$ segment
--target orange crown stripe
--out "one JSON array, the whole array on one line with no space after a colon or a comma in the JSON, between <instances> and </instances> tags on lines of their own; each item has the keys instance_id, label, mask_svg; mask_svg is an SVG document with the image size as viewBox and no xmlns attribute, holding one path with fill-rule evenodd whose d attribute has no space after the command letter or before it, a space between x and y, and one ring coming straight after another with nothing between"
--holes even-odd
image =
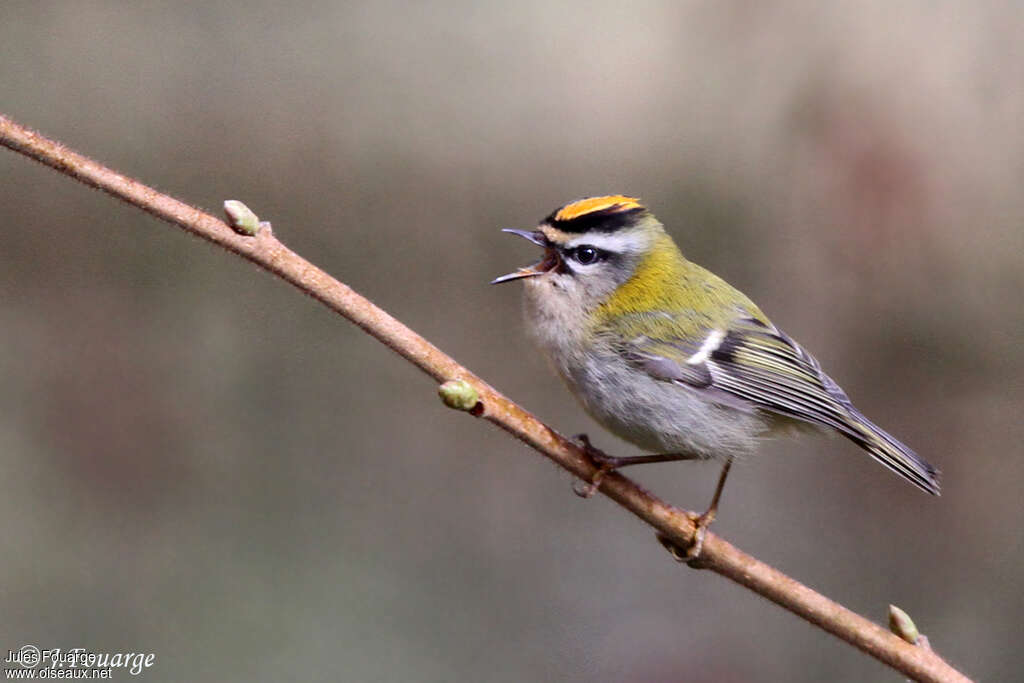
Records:
<instances>
[{"instance_id":1,"label":"orange crown stripe","mask_svg":"<svg viewBox=\"0 0 1024 683\"><path fill-rule=\"evenodd\" d=\"M560 209L554 216L554 221L570 221L590 213L600 211L607 211L614 213L643 207L637 198L620 195L612 195L608 196L590 197L573 202Z\"/></svg>"}]
</instances>

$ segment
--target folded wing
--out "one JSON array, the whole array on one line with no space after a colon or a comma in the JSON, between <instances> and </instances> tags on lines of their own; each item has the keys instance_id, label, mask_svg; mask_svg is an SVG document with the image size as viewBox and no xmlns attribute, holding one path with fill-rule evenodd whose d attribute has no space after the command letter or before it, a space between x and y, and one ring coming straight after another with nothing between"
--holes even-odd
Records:
<instances>
[{"instance_id":1,"label":"folded wing","mask_svg":"<svg viewBox=\"0 0 1024 683\"><path fill-rule=\"evenodd\" d=\"M710 325L694 340L664 334L670 327L665 320L670 317L663 313L663 320L657 324L659 334L634 336L622 352L654 377L709 392L709 398L742 409L768 411L795 419L832 428L859 445L877 460L923 490L938 495L938 471L902 443L873 424L856 409L841 388L822 371L817 361L790 338L771 324L752 317L740 317L722 325Z\"/></svg>"}]
</instances>

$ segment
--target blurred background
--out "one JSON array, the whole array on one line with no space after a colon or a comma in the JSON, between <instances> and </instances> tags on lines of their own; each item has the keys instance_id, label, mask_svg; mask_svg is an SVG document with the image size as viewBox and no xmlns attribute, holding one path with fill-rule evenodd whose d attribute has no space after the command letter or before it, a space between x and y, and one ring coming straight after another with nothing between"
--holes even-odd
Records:
<instances>
[{"instance_id":1,"label":"blurred background","mask_svg":"<svg viewBox=\"0 0 1024 683\"><path fill-rule=\"evenodd\" d=\"M127 174L219 215L223 199L242 198L295 250L381 305L563 433L588 431L606 450L635 453L588 420L522 333L518 286L488 287L488 280L534 258L534 248L497 230L529 226L574 197L620 192L643 197L691 258L736 284L818 357L864 411L944 471L943 497L934 500L904 483L845 440L807 437L773 445L734 468L715 532L877 622L893 602L908 611L942 654L979 680L1019 680L1024 658L1019 642L1024 600L1024 368L1024 134L1024 8L1012 2L718 3L212 2L201 3L5 2L0 7L0 111ZM154 652L146 680L505 681L896 681L897 674L736 585L672 562L646 528L606 500L576 498L568 475L492 427L441 407L431 381L344 320L258 269L4 149L0 155L0 613L0 645ZM677 506L704 509L719 467L679 462L629 472Z\"/></svg>"}]
</instances>

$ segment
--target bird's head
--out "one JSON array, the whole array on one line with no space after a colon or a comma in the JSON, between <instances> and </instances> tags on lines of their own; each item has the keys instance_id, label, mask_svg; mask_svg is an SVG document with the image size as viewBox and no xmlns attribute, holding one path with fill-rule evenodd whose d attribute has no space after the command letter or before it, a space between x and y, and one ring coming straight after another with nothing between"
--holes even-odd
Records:
<instances>
[{"instance_id":1,"label":"bird's head","mask_svg":"<svg viewBox=\"0 0 1024 683\"><path fill-rule=\"evenodd\" d=\"M534 230L505 229L544 248L544 255L540 261L493 280L492 284L524 279L535 296L568 298L576 304L591 307L600 304L635 274L639 266L662 250L668 249L673 257L679 254L659 221L635 198L621 195L609 195L576 200L549 214Z\"/></svg>"}]
</instances>

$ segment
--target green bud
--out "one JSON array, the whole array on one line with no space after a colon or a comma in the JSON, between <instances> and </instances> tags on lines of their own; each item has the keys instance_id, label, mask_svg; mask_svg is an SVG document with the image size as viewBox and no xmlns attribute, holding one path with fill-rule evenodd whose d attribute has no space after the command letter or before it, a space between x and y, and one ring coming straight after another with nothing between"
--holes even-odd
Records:
<instances>
[{"instance_id":1,"label":"green bud","mask_svg":"<svg viewBox=\"0 0 1024 683\"><path fill-rule=\"evenodd\" d=\"M472 411L477 407L480 402L479 396L475 388L467 382L463 380L450 380L439 386L438 393L445 405L456 410Z\"/></svg>"},{"instance_id":2,"label":"green bud","mask_svg":"<svg viewBox=\"0 0 1024 683\"><path fill-rule=\"evenodd\" d=\"M889 627L892 632L907 642L914 645L918 644L920 636L919 632L913 621L907 613L894 605L889 605Z\"/></svg>"},{"instance_id":3,"label":"green bud","mask_svg":"<svg viewBox=\"0 0 1024 683\"><path fill-rule=\"evenodd\" d=\"M256 214L246 206L243 202L236 200L228 200L224 202L224 210L227 217L228 225L239 234L253 236L257 234L262 226Z\"/></svg>"}]
</instances>

